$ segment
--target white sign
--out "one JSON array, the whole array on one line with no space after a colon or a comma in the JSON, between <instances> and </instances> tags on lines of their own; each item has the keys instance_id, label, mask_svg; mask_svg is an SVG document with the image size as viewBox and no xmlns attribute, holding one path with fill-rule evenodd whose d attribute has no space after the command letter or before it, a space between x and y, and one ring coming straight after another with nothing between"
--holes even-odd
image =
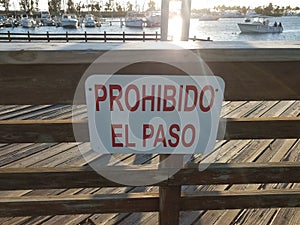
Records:
<instances>
[{"instance_id":1,"label":"white sign","mask_svg":"<svg viewBox=\"0 0 300 225\"><path fill-rule=\"evenodd\" d=\"M214 76L202 76L128 75L92 75L86 81L85 86L88 115L88 121L91 145L94 151L111 154L111 153L158 154L182 154L205 153L210 152L214 147L217 134L224 90L224 82L220 77Z\"/></svg>"}]
</instances>

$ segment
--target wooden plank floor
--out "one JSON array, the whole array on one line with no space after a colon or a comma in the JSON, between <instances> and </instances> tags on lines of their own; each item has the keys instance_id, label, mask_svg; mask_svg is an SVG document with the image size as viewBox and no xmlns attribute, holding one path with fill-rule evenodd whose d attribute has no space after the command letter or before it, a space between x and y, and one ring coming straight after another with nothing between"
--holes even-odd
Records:
<instances>
[{"instance_id":1,"label":"wooden plank floor","mask_svg":"<svg viewBox=\"0 0 300 225\"><path fill-rule=\"evenodd\" d=\"M291 161L300 161L300 140L294 139L276 140L242 140L218 141L214 152L207 156L195 155L195 161L206 160L213 162L268 162ZM0 167L52 167L81 166L87 163L80 153L76 144L72 143L27 144L0 144ZM300 224L300 209L296 208L281 209L221 210L216 210L185 212L180 212L180 224L224 225L243 224L249 224L276 225L289 224L293 225ZM75 215L59 216L0 218L0 224L6 225L19 224L100 224L158 224L158 213L121 213L116 214ZM261 101L249 102L242 101L238 102L224 102L222 116L226 118L239 117L279 117L300 116L300 101ZM0 106L0 119L66 119L71 117L71 107L62 105L31 106ZM100 188L40 190L1 191L0 196L23 196L73 194L96 194L133 192L144 191L158 191L156 187L139 188ZM300 184L252 184L250 185L212 185L186 186L182 187L183 191L223 190L264 189L299 188ZM129 164L139 164L158 163L157 155L118 155L118 159ZM85 159L94 160L96 156L90 149L89 143L80 143ZM86 118L86 110L84 106L78 106L76 113L76 118Z\"/></svg>"}]
</instances>

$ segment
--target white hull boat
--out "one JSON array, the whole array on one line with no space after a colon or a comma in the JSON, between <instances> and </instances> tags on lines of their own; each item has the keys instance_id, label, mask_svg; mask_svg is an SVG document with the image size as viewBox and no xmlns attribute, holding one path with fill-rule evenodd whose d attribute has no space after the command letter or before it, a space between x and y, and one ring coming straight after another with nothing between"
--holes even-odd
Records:
<instances>
[{"instance_id":1,"label":"white hull boat","mask_svg":"<svg viewBox=\"0 0 300 225\"><path fill-rule=\"evenodd\" d=\"M93 15L87 15L86 19L85 20L85 27L96 27L96 23Z\"/></svg>"},{"instance_id":2,"label":"white hull boat","mask_svg":"<svg viewBox=\"0 0 300 225\"><path fill-rule=\"evenodd\" d=\"M139 16L139 13L135 12L128 12L128 13L125 19L125 26L127 27L142 28L144 25L146 21L145 20L145 19Z\"/></svg>"},{"instance_id":3,"label":"white hull boat","mask_svg":"<svg viewBox=\"0 0 300 225\"><path fill-rule=\"evenodd\" d=\"M64 28L77 28L78 24L78 22L77 18L75 14L64 14L62 17L61 22L61 26Z\"/></svg>"},{"instance_id":4,"label":"white hull boat","mask_svg":"<svg viewBox=\"0 0 300 225\"><path fill-rule=\"evenodd\" d=\"M283 32L283 28L280 22L278 26L276 22L274 25L270 25L268 20L262 19L260 18L253 21L255 22L252 23L238 23L238 26L242 33L279 33Z\"/></svg>"},{"instance_id":5,"label":"white hull boat","mask_svg":"<svg viewBox=\"0 0 300 225\"><path fill-rule=\"evenodd\" d=\"M161 25L161 11L149 11L146 16L146 21L147 27L160 27Z\"/></svg>"},{"instance_id":6,"label":"white hull boat","mask_svg":"<svg viewBox=\"0 0 300 225\"><path fill-rule=\"evenodd\" d=\"M35 28L37 25L36 21L33 19L26 16L22 16L24 17L21 19L21 26L24 28Z\"/></svg>"},{"instance_id":7,"label":"white hull boat","mask_svg":"<svg viewBox=\"0 0 300 225\"><path fill-rule=\"evenodd\" d=\"M210 15L204 14L206 15L202 15L199 17L199 21L215 21L219 19L221 17L218 15Z\"/></svg>"},{"instance_id":8,"label":"white hull boat","mask_svg":"<svg viewBox=\"0 0 300 225\"><path fill-rule=\"evenodd\" d=\"M145 22L141 19L126 19L125 22L125 26L127 27L131 27L142 28L144 23Z\"/></svg>"}]
</instances>

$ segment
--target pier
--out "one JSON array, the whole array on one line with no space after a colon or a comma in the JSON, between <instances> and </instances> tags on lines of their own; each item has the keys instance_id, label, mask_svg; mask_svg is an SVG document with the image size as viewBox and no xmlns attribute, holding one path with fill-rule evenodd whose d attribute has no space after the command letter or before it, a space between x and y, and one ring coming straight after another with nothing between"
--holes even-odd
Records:
<instances>
[{"instance_id":1,"label":"pier","mask_svg":"<svg viewBox=\"0 0 300 225\"><path fill-rule=\"evenodd\" d=\"M182 49L192 51L204 60L213 73L222 77L226 85L221 121L227 124L225 137L219 137L213 152L208 155L194 155L193 159L173 176L158 184L138 187L130 187L119 184L100 176L88 166L86 159L93 161L99 158L90 148L87 128L85 99L79 99L73 122L71 109L75 90L81 77L95 59L123 43L54 43L47 45L40 43L0 43L1 84L0 95L5 97L0 98L0 195L0 224L36 223L41 224L208 224L214 225L239 223L244 224L297 224L300 216L299 140L300 128L299 110L300 106L299 74L300 66L300 48L298 43L224 42L188 42L178 43ZM154 174L158 163L165 155L136 155L120 154L116 156L120 162L126 162L130 168L123 168L123 176L130 177L133 173ZM170 75L185 73L174 66L157 62L138 62L120 69L116 74L135 74ZM162 57L170 57L175 66L184 62L184 50L164 48L164 43L159 41L147 48L147 53ZM84 134L80 140L75 140L72 125L81 127ZM119 50L121 54L128 54L146 50L137 46L133 46L125 51ZM198 163L207 160L212 163L205 171L199 171ZM83 153L78 150L78 145L85 149Z\"/></svg>"}]
</instances>

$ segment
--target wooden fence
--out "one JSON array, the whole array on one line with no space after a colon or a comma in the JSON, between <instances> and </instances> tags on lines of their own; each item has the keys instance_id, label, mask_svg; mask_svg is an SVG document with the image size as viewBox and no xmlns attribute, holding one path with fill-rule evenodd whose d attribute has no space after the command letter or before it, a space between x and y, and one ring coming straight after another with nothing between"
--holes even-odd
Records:
<instances>
[{"instance_id":1,"label":"wooden fence","mask_svg":"<svg viewBox=\"0 0 300 225\"><path fill-rule=\"evenodd\" d=\"M300 207L300 190L263 190L234 192L230 191L213 192L181 193L181 185L222 184L279 183L300 182L300 163L281 162L259 164L255 163L211 164L205 171L199 171L197 164L190 163L173 176L166 180L156 184L160 188L158 193L136 193L101 195L72 195L21 197L0 197L0 216L29 216L96 213L151 212L158 211L160 224L178 224L180 211L211 209L267 208L280 207ZM255 47L245 44L238 47L234 47L216 43L206 43L205 47L200 45L192 50L203 58L214 73L222 76L226 83L225 100L237 101L242 100L300 100L299 78L300 64L300 48L291 46L276 48ZM72 55L67 51L52 51L48 52L36 50L27 52L36 58L32 62L24 61L18 54L2 50L0 58L7 58L1 65L0 79L1 83L0 96L0 104L72 104L74 92L78 82L84 72L96 56L103 54L104 50L87 51L72 49ZM106 187L120 187L125 186L111 181L99 175L89 167L77 167L73 168L0 168L0 190ZM0 143L53 142L75 142L71 120L18 120L6 121L2 120L0 124ZM278 118L236 118L228 119L225 139L229 140L238 139L257 139L300 138L300 117ZM181 70L161 63L149 62L141 62L121 69L118 74L182 74ZM130 176L137 174L155 174L155 168L140 169L137 165L136 168L123 168L122 176ZM174 54L172 50L154 49L154 54ZM87 121L72 121L78 126L87 131ZM89 141L88 132L83 136L81 141ZM132 49L132 51L144 51L141 49ZM85 62L81 57L86 54ZM27 54L25 50L19 54ZM58 59L64 58L63 63Z\"/></svg>"},{"instance_id":2,"label":"wooden fence","mask_svg":"<svg viewBox=\"0 0 300 225\"><path fill-rule=\"evenodd\" d=\"M86 31L83 33L71 33L67 32L63 33L48 33L50 32L42 33L30 33L29 31L26 33L13 33L9 31L6 33L0 33L0 41L5 41L9 42L16 41L20 41L33 42L31 41L40 42L42 41L47 42L56 42L60 41L61 42L80 41L87 42L95 41L108 42L119 41L123 42L130 41L143 41L141 42L150 41L160 41L161 36L158 32L152 33L147 33L143 32L139 33L127 33L123 32L115 33L108 33L105 31L102 33L87 33ZM196 41L212 41L209 37L207 39L197 38L195 35L193 38L189 38L189 40Z\"/></svg>"},{"instance_id":3,"label":"wooden fence","mask_svg":"<svg viewBox=\"0 0 300 225\"><path fill-rule=\"evenodd\" d=\"M66 42L73 41L84 41L82 42L99 41L105 42L112 41L123 41L121 42L129 41L160 41L160 35L158 32L152 33L147 33L143 32L139 33L127 33L123 32L115 33L108 33L105 31L102 33L87 33L86 31L83 33L71 33L67 32L63 33L48 33L50 32L42 33L32 33L28 31L27 33L13 33L9 31L6 33L0 33L0 40L9 42L16 41L29 41L27 42L38 41L53 42L62 41Z\"/></svg>"}]
</instances>

